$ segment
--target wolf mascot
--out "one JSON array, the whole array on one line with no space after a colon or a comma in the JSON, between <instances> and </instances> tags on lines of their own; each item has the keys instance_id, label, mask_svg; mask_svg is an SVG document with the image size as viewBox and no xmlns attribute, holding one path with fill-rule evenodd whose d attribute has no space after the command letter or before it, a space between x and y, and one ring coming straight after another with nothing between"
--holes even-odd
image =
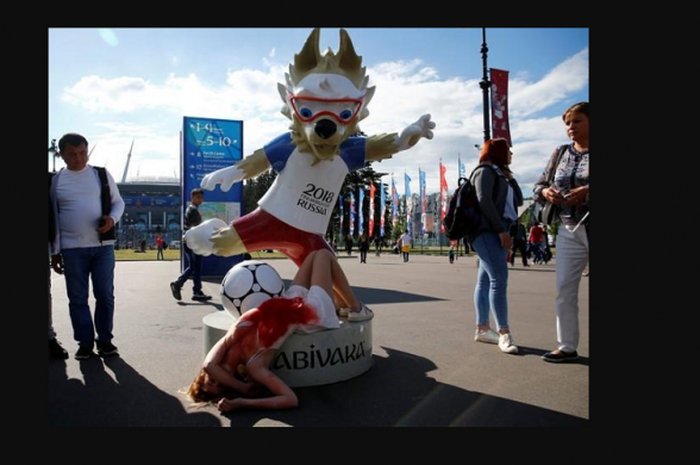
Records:
<instances>
[{"instance_id":1,"label":"wolf mascot","mask_svg":"<svg viewBox=\"0 0 700 465\"><path fill-rule=\"evenodd\" d=\"M265 249L279 250L300 266L308 254L315 250L331 247L323 239L341 186L348 172L364 167L365 162L385 159L416 144L421 137L432 139L434 125L428 113L398 134L384 134L368 137L350 137L359 131L358 122L368 116L367 106L376 88L367 86L369 80L347 32L341 29L339 51L335 55L330 49L322 56L319 49L320 30L315 28L285 75L287 85L277 84L284 105L281 112L292 121L291 132L283 134L235 165L209 174L201 182L202 189L213 190L218 183L227 192L234 183L260 175L271 167L278 173L276 180L259 202L257 210L233 221L231 225L222 229L193 227L186 235L187 245L198 254L227 256Z\"/></svg>"}]
</instances>

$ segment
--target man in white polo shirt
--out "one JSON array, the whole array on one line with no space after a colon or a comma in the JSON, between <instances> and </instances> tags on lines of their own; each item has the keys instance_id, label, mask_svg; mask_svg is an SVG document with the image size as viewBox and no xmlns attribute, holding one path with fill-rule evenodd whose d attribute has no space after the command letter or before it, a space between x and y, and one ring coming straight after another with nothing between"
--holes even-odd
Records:
<instances>
[{"instance_id":1,"label":"man in white polo shirt","mask_svg":"<svg viewBox=\"0 0 700 465\"><path fill-rule=\"evenodd\" d=\"M58 223L57 240L52 251L52 266L57 273L65 275L71 321L75 339L80 346L74 357L80 360L91 357L96 341L99 354L103 356L118 355L118 348L112 344L114 308L114 273L115 261L113 239L106 240L102 235L108 232L120 218L124 211L124 204L113 178L108 172L104 172L108 182L109 198L105 199L109 205L109 213L103 214L102 199L103 188L97 169L88 164L88 142L81 134L70 133L63 136L59 142L60 154L67 166L53 177L50 190L51 201L57 213ZM94 324L88 302L90 277L91 277L96 304Z\"/></svg>"}]
</instances>

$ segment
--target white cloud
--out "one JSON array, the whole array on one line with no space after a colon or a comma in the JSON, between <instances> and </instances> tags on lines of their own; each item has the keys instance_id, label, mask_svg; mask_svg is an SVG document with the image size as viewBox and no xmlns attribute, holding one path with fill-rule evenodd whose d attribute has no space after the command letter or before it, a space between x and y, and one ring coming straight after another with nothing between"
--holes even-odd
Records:
<instances>
[{"instance_id":1,"label":"white cloud","mask_svg":"<svg viewBox=\"0 0 700 465\"><path fill-rule=\"evenodd\" d=\"M520 118L532 115L564 99L569 95L585 88L589 80L589 51L586 47L584 50L569 58L557 66L540 81L532 83L517 78L509 83L510 93L509 99L510 103L509 110L511 118Z\"/></svg>"},{"instance_id":2,"label":"white cloud","mask_svg":"<svg viewBox=\"0 0 700 465\"><path fill-rule=\"evenodd\" d=\"M276 63L265 57L263 69L228 70L224 84L212 85L193 73L182 77L172 73L161 85L136 77L103 78L98 76L86 76L64 91L63 100L94 113L96 117L106 114L112 122L100 125L107 131L93 139L101 144L94 155L114 149L109 161L123 157L122 168L132 138L137 137L131 167L142 156L141 174L172 176L172 167L178 167L179 133L183 115L244 120L245 153L249 154L288 129L289 121L279 113L282 103L277 91L277 82L283 82L288 63ZM417 60L381 63L367 70L371 85L377 85L375 96L369 106L370 116L360 124L364 133L398 132L427 112L437 124L434 140L422 140L413 148L374 166L378 172L394 172L399 191L403 192L403 169L413 178L412 191L418 192L418 165L427 171L427 192L435 192L439 187L438 163L441 156L447 167L450 190L454 188L457 175L457 152L469 170L475 165L479 153L473 144L481 144L483 137L482 95L478 79L451 78L441 79L437 70ZM509 108L515 155L513 167L527 197L555 146L566 141L560 117L544 118L532 116L584 89L588 81L588 48L555 66L541 81L527 82L527 74L515 70L510 84ZM145 124L116 123L120 121L139 120ZM275 56L274 49L268 54L271 60Z\"/></svg>"}]
</instances>

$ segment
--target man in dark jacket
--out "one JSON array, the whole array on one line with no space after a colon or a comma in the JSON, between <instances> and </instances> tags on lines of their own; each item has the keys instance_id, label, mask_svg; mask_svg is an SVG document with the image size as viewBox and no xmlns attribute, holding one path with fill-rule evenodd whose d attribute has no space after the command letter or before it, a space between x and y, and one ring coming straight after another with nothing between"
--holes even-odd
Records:
<instances>
[{"instance_id":1,"label":"man in dark jacket","mask_svg":"<svg viewBox=\"0 0 700 465\"><path fill-rule=\"evenodd\" d=\"M518 219L511 225L509 233L513 241L512 252L510 256L510 262L513 267L514 265L516 251L520 251L524 268L528 267L526 249L527 244L526 237L526 230L519 216Z\"/></svg>"},{"instance_id":2,"label":"man in dark jacket","mask_svg":"<svg viewBox=\"0 0 700 465\"><path fill-rule=\"evenodd\" d=\"M199 301L208 301L212 296L206 295L202 292L201 270L202 260L202 256L196 254L187 246L186 241L182 241L182 245L184 249L185 259L185 269L178 279L170 284L172 294L177 301L181 300L181 289L184 284L191 276L194 282L192 300ZM196 188L191 191L191 202L186 211L184 221L184 232L198 225L202 222L202 218L198 208L204 201L204 191L200 188Z\"/></svg>"}]
</instances>

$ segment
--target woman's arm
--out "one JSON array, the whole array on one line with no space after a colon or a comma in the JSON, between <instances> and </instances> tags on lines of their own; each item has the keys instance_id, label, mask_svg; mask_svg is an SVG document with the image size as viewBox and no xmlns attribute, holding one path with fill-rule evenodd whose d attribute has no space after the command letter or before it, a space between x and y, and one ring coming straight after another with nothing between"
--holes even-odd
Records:
<instances>
[{"instance_id":1,"label":"woman's arm","mask_svg":"<svg viewBox=\"0 0 700 465\"><path fill-rule=\"evenodd\" d=\"M219 410L223 412L231 411L242 408L277 409L295 408L298 404L298 398L291 388L285 384L282 380L269 370L268 366L276 354L274 350L269 353L257 358L248 367L248 373L252 379L264 386L275 395L271 397L259 399L238 398L232 399L222 399L218 404Z\"/></svg>"},{"instance_id":2,"label":"woman's arm","mask_svg":"<svg viewBox=\"0 0 700 465\"><path fill-rule=\"evenodd\" d=\"M557 147L552 154L542 174L538 180L534 185L533 191L535 200L544 200L553 203L561 203L565 200L554 186L550 185L550 179L553 179L553 174L557 167L557 161L561 147Z\"/></svg>"}]
</instances>

